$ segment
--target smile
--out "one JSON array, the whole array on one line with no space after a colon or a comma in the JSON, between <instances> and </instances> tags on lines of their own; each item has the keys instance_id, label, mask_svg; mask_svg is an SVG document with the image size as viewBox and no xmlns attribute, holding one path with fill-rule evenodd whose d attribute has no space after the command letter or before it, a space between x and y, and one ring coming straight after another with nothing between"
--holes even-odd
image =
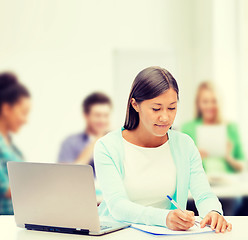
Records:
<instances>
[{"instance_id":1,"label":"smile","mask_svg":"<svg viewBox=\"0 0 248 240\"><path fill-rule=\"evenodd\" d=\"M160 125L156 124L154 125L161 128L165 128L169 126L169 124L165 125Z\"/></svg>"}]
</instances>

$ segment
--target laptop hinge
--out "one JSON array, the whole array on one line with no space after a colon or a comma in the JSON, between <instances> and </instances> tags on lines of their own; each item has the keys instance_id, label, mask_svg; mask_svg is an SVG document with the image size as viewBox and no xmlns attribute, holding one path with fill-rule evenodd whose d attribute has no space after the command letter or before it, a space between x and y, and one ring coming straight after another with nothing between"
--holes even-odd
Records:
<instances>
[{"instance_id":1,"label":"laptop hinge","mask_svg":"<svg viewBox=\"0 0 248 240\"><path fill-rule=\"evenodd\" d=\"M89 231L88 229L84 229L68 228L61 227L49 226L42 225L30 224L25 224L25 228L28 230L45 231L52 232L63 233L74 234L85 235L89 235Z\"/></svg>"}]
</instances>

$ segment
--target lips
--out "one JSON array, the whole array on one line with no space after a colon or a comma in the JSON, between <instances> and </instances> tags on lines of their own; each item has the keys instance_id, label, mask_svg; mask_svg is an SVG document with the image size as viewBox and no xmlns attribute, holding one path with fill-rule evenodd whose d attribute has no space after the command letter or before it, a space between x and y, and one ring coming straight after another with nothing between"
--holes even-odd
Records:
<instances>
[{"instance_id":1,"label":"lips","mask_svg":"<svg viewBox=\"0 0 248 240\"><path fill-rule=\"evenodd\" d=\"M154 125L161 128L165 128L169 126L169 124L165 125L160 124L156 124Z\"/></svg>"}]
</instances>

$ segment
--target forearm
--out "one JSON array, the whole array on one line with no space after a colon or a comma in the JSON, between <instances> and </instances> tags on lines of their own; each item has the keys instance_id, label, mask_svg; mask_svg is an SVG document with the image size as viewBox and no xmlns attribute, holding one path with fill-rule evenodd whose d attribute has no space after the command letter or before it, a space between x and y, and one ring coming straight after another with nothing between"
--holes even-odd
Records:
<instances>
[{"instance_id":1,"label":"forearm","mask_svg":"<svg viewBox=\"0 0 248 240\"><path fill-rule=\"evenodd\" d=\"M237 171L241 171L244 170L244 165L245 167L244 163L239 161L235 159L230 156L228 156L227 158L226 156L226 161L228 162L231 167Z\"/></svg>"},{"instance_id":2,"label":"forearm","mask_svg":"<svg viewBox=\"0 0 248 240\"><path fill-rule=\"evenodd\" d=\"M165 209L161 209L148 206L143 206L132 202L128 199L120 199L116 201L114 201L111 203L107 204L111 215L117 220L119 221L123 221L131 223L136 223L149 225L166 226L166 220L167 216L170 211L170 210Z\"/></svg>"}]
</instances>

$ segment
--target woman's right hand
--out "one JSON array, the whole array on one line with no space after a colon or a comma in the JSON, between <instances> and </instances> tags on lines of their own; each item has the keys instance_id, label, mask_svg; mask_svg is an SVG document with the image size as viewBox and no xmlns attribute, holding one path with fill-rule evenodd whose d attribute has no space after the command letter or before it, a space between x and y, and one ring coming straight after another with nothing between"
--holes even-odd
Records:
<instances>
[{"instance_id":1,"label":"woman's right hand","mask_svg":"<svg viewBox=\"0 0 248 240\"><path fill-rule=\"evenodd\" d=\"M194 216L194 212L185 210L182 212L181 210L177 209L175 210L171 210L168 214L166 220L166 224L169 229L174 230L187 230L193 226L194 226L195 220Z\"/></svg>"}]
</instances>

